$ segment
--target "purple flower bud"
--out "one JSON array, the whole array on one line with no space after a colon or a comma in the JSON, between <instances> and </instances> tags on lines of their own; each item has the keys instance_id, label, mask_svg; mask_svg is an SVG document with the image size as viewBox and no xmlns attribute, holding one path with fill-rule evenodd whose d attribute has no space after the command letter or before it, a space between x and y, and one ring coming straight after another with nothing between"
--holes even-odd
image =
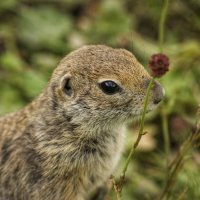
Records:
<instances>
[{"instance_id":1,"label":"purple flower bud","mask_svg":"<svg viewBox=\"0 0 200 200\"><path fill-rule=\"evenodd\" d=\"M151 56L151 58L149 62L149 68L151 69L151 73L153 77L160 77L164 75L169 69L169 59L165 54L159 53L160 54L155 54Z\"/></svg>"}]
</instances>

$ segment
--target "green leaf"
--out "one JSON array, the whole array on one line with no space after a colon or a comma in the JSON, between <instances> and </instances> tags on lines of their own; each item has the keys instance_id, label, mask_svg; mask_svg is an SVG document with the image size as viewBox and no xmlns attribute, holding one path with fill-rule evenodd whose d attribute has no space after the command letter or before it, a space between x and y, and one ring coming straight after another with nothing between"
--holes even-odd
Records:
<instances>
[{"instance_id":1,"label":"green leaf","mask_svg":"<svg viewBox=\"0 0 200 200\"><path fill-rule=\"evenodd\" d=\"M8 52L6 52L1 55L0 59L0 63L2 68L7 71L11 71L13 72L18 71L22 71L25 65L21 58L15 53L14 53L10 51Z\"/></svg>"},{"instance_id":2,"label":"green leaf","mask_svg":"<svg viewBox=\"0 0 200 200\"><path fill-rule=\"evenodd\" d=\"M24 8L21 11L21 17L19 23L20 26L19 37L29 48L34 48L41 49L43 48L48 49L54 51L59 50L65 48L65 39L67 35L71 32L71 20L68 16L63 14L57 10L54 9L49 7L40 7L36 9Z\"/></svg>"},{"instance_id":3,"label":"green leaf","mask_svg":"<svg viewBox=\"0 0 200 200\"><path fill-rule=\"evenodd\" d=\"M116 43L119 36L124 34L130 32L131 25L130 16L126 13L124 9L123 10L122 2L118 1L108 0L107 1L103 1L99 12L96 19L88 31L88 33L92 39L96 42L105 42L105 41L110 44Z\"/></svg>"},{"instance_id":4,"label":"green leaf","mask_svg":"<svg viewBox=\"0 0 200 200\"><path fill-rule=\"evenodd\" d=\"M10 85L2 84L1 82L1 90L0 107L0 114L4 114L3 113L15 111L24 105L24 102L21 101L19 92L15 89L17 88L11 87Z\"/></svg>"},{"instance_id":5,"label":"green leaf","mask_svg":"<svg viewBox=\"0 0 200 200\"><path fill-rule=\"evenodd\" d=\"M26 96L30 98L33 98L40 93L46 84L46 82L43 77L39 74L33 71L29 70L25 72L21 78L20 76L20 84L24 91Z\"/></svg>"}]
</instances>

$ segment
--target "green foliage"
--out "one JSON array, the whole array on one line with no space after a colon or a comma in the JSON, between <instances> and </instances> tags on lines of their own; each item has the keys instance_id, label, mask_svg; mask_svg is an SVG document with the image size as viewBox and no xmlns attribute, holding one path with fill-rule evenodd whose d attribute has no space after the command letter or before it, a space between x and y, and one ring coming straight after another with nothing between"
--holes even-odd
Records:
<instances>
[{"instance_id":1,"label":"green foliage","mask_svg":"<svg viewBox=\"0 0 200 200\"><path fill-rule=\"evenodd\" d=\"M91 0L82 1L78 0L5 0L0 2L0 114L15 111L29 102L40 93L47 83L53 70L61 58L72 50L85 44L104 44L127 49L132 51L146 67L149 57L154 53L158 53L158 25L161 7L161 1L153 0L149 1L143 0L103 0L99 1ZM166 27L163 50L170 58L170 72L160 80L166 91L166 99L158 110L149 115L144 129L149 133L143 137L138 150L128 169L123 195L123 200L144 199L157 199L165 183L165 159L161 123L161 116L163 111L167 113L169 126L171 151L170 160L174 157L183 141L194 128L196 110L200 100L200 23L199 19L200 7L200 1L175 0L170 2L169 11L166 23ZM183 168L178 175L170 196L172 200L178 199L183 191L186 191L182 199L200 199L200 172L199 168L200 158L199 149L188 153L190 159L186 160ZM125 150L116 174L121 171L135 136L138 131L136 127L131 125ZM115 199L115 194L111 190L110 199Z\"/></svg>"},{"instance_id":2,"label":"green foliage","mask_svg":"<svg viewBox=\"0 0 200 200\"><path fill-rule=\"evenodd\" d=\"M102 41L108 43L106 44L114 45L119 36L122 36L123 34L127 34L130 32L131 22L130 17L126 12L121 1L117 0L118 1L112 0L104 0L100 6L98 15L94 17L96 18L95 19L91 24L90 28L88 31L88 35L92 37L92 41L95 43L101 43Z\"/></svg>"},{"instance_id":3,"label":"green foliage","mask_svg":"<svg viewBox=\"0 0 200 200\"><path fill-rule=\"evenodd\" d=\"M24 45L25 45L30 48L37 49L46 49L56 53L56 52L60 52L65 49L66 38L67 38L72 29L72 25L70 17L61 13L57 10L50 7L40 7L38 8L22 8L20 13L19 22L19 28L20 32L18 32L18 36Z\"/></svg>"}]
</instances>

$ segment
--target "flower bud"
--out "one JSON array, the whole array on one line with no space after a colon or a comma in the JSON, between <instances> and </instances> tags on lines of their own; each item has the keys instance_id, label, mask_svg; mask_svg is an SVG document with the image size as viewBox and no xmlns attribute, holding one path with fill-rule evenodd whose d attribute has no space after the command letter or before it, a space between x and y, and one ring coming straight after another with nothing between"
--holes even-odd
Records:
<instances>
[{"instance_id":1,"label":"flower bud","mask_svg":"<svg viewBox=\"0 0 200 200\"><path fill-rule=\"evenodd\" d=\"M149 62L149 68L151 69L151 73L153 77L160 77L164 75L169 69L169 59L165 54L159 53L160 54L155 54L151 56L151 58Z\"/></svg>"}]
</instances>

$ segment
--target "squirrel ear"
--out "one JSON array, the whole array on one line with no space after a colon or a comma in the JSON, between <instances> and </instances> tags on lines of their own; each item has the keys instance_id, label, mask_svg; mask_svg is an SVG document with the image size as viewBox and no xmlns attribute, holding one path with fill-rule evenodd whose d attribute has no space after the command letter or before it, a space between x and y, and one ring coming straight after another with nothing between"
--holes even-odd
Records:
<instances>
[{"instance_id":1,"label":"squirrel ear","mask_svg":"<svg viewBox=\"0 0 200 200\"><path fill-rule=\"evenodd\" d=\"M72 88L71 79L71 75L69 74L67 74L62 78L61 83L61 88L64 93L69 96L72 96L73 91Z\"/></svg>"}]
</instances>

